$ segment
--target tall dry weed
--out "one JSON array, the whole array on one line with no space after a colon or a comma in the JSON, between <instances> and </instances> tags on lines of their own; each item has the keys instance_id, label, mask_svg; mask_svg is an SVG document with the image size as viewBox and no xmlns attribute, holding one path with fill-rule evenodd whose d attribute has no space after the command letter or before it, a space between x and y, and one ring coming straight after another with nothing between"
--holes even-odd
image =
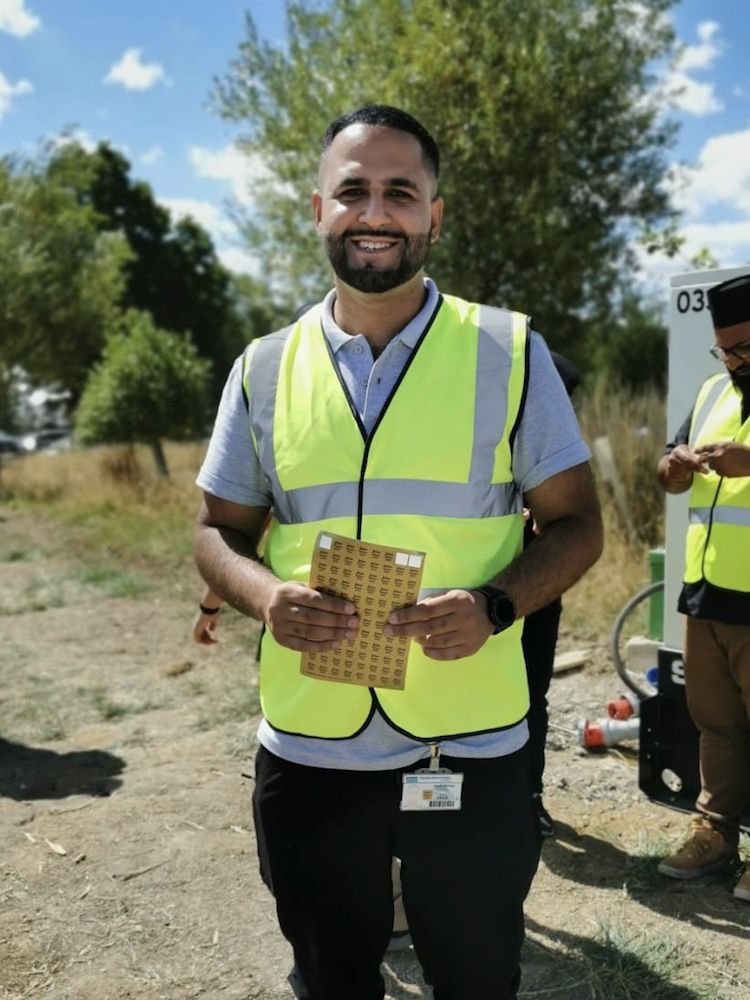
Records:
<instances>
[{"instance_id":1,"label":"tall dry weed","mask_svg":"<svg viewBox=\"0 0 750 1000\"><path fill-rule=\"evenodd\" d=\"M582 432L596 456L596 440L607 437L624 501L624 508L616 502L614 488L605 479L595 457L592 462L602 507L605 530L605 548L601 559L570 592L565 599L566 618L581 627L588 622L611 623L618 612L633 595L649 582L649 549L662 545L664 536L664 496L656 477L656 464L664 446L666 429L666 409L664 395L652 388L634 393L600 378L579 390L577 410Z\"/></svg>"}]
</instances>

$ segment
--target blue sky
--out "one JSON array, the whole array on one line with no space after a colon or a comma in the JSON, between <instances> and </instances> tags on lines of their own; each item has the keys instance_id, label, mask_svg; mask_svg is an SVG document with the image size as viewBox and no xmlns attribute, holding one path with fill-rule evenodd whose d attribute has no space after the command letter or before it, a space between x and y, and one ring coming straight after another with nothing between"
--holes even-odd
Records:
<instances>
[{"instance_id":1,"label":"blue sky","mask_svg":"<svg viewBox=\"0 0 750 1000\"><path fill-rule=\"evenodd\" d=\"M236 198L251 207L253 194L247 183L251 170L231 146L236 132L211 112L207 102L213 79L224 73L244 36L244 11L251 11L262 35L272 42L284 42L284 4L277 0L0 0L0 155L15 152L34 154L40 140L58 135L66 126L75 128L84 143L107 139L125 152L136 176L150 182L156 197L177 214L190 212L212 233L224 262L235 270L252 269L225 209L227 199ZM662 83L671 96L672 113L682 127L673 155L676 198L684 210L685 258L706 246L724 267L750 261L750 25L747 0L684 0L670 13L685 49L679 63L663 73ZM647 260L648 277L665 286L666 275L685 269L685 261ZM637 0L623 0L637 12Z\"/></svg>"}]
</instances>

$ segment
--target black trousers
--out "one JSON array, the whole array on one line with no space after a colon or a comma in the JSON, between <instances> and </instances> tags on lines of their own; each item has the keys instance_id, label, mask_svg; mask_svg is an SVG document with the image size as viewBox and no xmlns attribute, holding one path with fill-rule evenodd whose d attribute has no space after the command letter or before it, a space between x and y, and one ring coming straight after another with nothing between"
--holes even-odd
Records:
<instances>
[{"instance_id":1,"label":"black trousers","mask_svg":"<svg viewBox=\"0 0 750 1000\"><path fill-rule=\"evenodd\" d=\"M543 775L545 764L545 746L548 728L548 713L547 694L553 673L555 650L561 613L561 600L557 599L525 618L522 636L522 643L526 665L530 696L530 707L527 719L529 730L529 767L532 792L541 794L543 786Z\"/></svg>"},{"instance_id":2,"label":"black trousers","mask_svg":"<svg viewBox=\"0 0 750 1000\"><path fill-rule=\"evenodd\" d=\"M540 839L530 795L526 750L504 757L481 760L441 758L441 765L464 774L462 810L455 812L400 812L401 775L425 764L395 771L367 772L312 768L287 762L261 748L256 759L256 782L253 803L261 871L275 897L280 928L293 947L299 995L308 1000L383 1000L384 986L379 969L392 929L391 858L400 857L404 901L416 953L437 1000L514 1000L520 981L519 955L524 934L522 906L538 863Z\"/></svg>"}]
</instances>

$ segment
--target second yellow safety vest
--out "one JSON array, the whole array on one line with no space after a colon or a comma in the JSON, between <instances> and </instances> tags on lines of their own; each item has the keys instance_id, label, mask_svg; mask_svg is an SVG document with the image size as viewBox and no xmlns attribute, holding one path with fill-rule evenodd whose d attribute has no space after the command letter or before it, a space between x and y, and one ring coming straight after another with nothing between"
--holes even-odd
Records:
<instances>
[{"instance_id":1,"label":"second yellow safety vest","mask_svg":"<svg viewBox=\"0 0 750 1000\"><path fill-rule=\"evenodd\" d=\"M744 593L750 593L750 477L723 477L712 471L694 475L690 498L689 523L686 544L686 564L684 582L690 584L704 579L715 586ZM691 446L732 440L750 446L750 420L741 421L741 399L727 374L719 374L707 379L700 389L693 412L689 439Z\"/></svg>"}]
</instances>

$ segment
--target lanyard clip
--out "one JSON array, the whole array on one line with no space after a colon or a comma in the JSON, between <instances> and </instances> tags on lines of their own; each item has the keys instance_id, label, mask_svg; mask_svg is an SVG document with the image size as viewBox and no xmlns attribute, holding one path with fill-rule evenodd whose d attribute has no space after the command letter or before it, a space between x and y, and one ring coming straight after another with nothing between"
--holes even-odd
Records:
<instances>
[{"instance_id":1,"label":"lanyard clip","mask_svg":"<svg viewBox=\"0 0 750 1000\"><path fill-rule=\"evenodd\" d=\"M435 772L439 770L440 752L439 744L433 742L430 746L430 758L428 771Z\"/></svg>"}]
</instances>

